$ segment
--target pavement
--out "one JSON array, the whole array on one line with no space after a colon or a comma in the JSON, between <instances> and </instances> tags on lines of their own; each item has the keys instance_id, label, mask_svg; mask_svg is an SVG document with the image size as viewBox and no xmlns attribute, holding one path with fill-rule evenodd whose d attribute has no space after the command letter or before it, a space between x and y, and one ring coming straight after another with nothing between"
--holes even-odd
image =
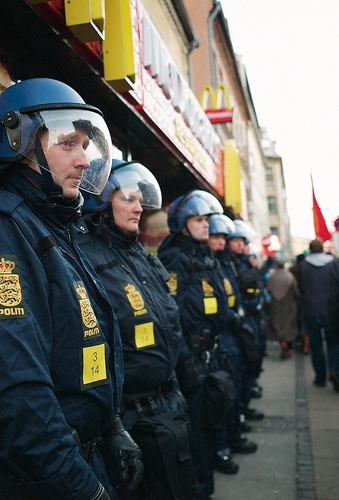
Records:
<instances>
[{"instance_id":1,"label":"pavement","mask_svg":"<svg viewBox=\"0 0 339 500\"><path fill-rule=\"evenodd\" d=\"M259 422L251 422L252 431L245 436L259 444L257 452L249 455L233 454L233 460L239 464L239 472L234 475L226 475L215 471L215 492L212 499L220 500L339 500L339 393L334 392L331 381L324 388L313 385L314 376L310 355L305 355L297 348L293 349L293 356L285 360L280 360L280 348L278 342L269 342L259 383L263 388L263 396L259 399L252 399L250 406L265 412L265 418Z\"/></svg>"}]
</instances>

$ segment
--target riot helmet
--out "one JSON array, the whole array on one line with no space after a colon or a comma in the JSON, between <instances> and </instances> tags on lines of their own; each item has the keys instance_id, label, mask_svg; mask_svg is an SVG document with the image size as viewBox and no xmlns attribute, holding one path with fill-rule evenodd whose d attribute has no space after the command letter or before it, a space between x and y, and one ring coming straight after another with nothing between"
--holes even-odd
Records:
<instances>
[{"instance_id":1,"label":"riot helmet","mask_svg":"<svg viewBox=\"0 0 339 500\"><path fill-rule=\"evenodd\" d=\"M168 212L168 225L171 233L180 233L186 226L186 222L189 217L203 215L209 216L216 213L223 214L223 207L216 197L210 193L202 190L191 190L187 194L180 196L173 201L169 207Z\"/></svg>"},{"instance_id":2,"label":"riot helmet","mask_svg":"<svg viewBox=\"0 0 339 500\"><path fill-rule=\"evenodd\" d=\"M100 194L105 185L110 171L112 146L109 131L100 110L85 103L79 94L66 84L56 80L44 78L36 78L22 81L11 86L0 94L0 169L7 168L14 162L28 160L28 164L33 161L38 163L43 176L51 178L51 173L44 153L51 148L63 148L64 151L76 146L80 135L86 137L86 142L81 147L86 159L86 166L83 170L79 187L84 190L96 194ZM46 139L44 151L41 146L40 138L43 134ZM61 172L58 178L63 180ZM53 179L58 184L57 179Z\"/></svg>"},{"instance_id":3,"label":"riot helmet","mask_svg":"<svg viewBox=\"0 0 339 500\"><path fill-rule=\"evenodd\" d=\"M232 221L234 222L234 230L229 231L227 238L228 241L235 238L243 238L245 243L245 244L249 244L251 240L252 236L252 232L248 225L244 221L236 219L236 220Z\"/></svg>"},{"instance_id":4,"label":"riot helmet","mask_svg":"<svg viewBox=\"0 0 339 500\"><path fill-rule=\"evenodd\" d=\"M230 233L230 232L235 231L235 225L233 221L227 216L223 214L213 214L208 218L209 228L209 233L210 235L217 234L222 234L226 236Z\"/></svg>"},{"instance_id":5,"label":"riot helmet","mask_svg":"<svg viewBox=\"0 0 339 500\"><path fill-rule=\"evenodd\" d=\"M121 190L127 200L130 198L131 194L140 191L142 195L142 199L140 203L143 208L149 210L159 210L162 205L162 195L158 182L152 173L145 166L138 162L130 161L129 162L113 159L111 166L111 171L107 182L100 196L95 196L90 194L84 193L84 203L82 208L83 212L92 213L106 211L110 213L111 207L111 198L114 191Z\"/></svg>"}]
</instances>

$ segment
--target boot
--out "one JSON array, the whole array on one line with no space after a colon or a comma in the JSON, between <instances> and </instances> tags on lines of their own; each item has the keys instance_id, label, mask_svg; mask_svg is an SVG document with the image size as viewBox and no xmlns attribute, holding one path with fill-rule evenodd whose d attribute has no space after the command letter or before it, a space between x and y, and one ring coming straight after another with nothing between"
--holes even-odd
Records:
<instances>
[{"instance_id":1,"label":"boot","mask_svg":"<svg viewBox=\"0 0 339 500\"><path fill-rule=\"evenodd\" d=\"M218 451L215 458L215 469L220 472L227 474L235 474L238 472L239 468L238 464L233 461L232 459L231 452L229 448L226 448L226 449Z\"/></svg>"}]
</instances>

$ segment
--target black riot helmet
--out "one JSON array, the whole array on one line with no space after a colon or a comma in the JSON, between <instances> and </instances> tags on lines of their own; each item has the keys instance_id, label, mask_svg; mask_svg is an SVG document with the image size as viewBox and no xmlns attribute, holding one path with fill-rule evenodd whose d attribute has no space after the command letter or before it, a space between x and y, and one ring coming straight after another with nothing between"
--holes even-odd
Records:
<instances>
[{"instance_id":1,"label":"black riot helmet","mask_svg":"<svg viewBox=\"0 0 339 500\"><path fill-rule=\"evenodd\" d=\"M11 168L11 164L25 159L37 161L43 176L50 176L49 167L40 143L40 136L46 133L48 136L46 149L58 146L76 137L78 131L84 132L88 137L85 152L89 167L83 170L80 188L91 193L100 194L107 180L110 171L112 146L109 131L100 110L85 103L79 94L66 84L56 80L44 78L36 78L22 81L11 86L0 94L0 169Z\"/></svg>"}]
</instances>

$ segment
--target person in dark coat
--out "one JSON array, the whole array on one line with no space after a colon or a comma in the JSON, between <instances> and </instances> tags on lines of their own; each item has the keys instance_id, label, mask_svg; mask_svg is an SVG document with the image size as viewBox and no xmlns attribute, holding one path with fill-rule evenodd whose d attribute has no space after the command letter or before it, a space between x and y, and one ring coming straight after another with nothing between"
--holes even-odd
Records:
<instances>
[{"instance_id":1,"label":"person in dark coat","mask_svg":"<svg viewBox=\"0 0 339 500\"><path fill-rule=\"evenodd\" d=\"M204 403L204 388L209 375L221 370L224 362L224 352L219 346L218 336L229 320L228 300L217 260L207 243L209 234L208 216L223 212L222 205L212 194L202 190L192 190L174 200L168 210L168 224L170 233L159 247L158 255L170 275L169 285L173 296L178 304L181 323L185 340L194 358L194 362L200 378L193 384L192 377L183 374L180 378L181 387L187 401L192 427L191 439L190 441L194 467L199 484L199 493L201 500L208 500L214 491L214 480L213 476L215 464L217 430L214 425L222 419L222 424L227 421L217 411L207 424Z\"/></svg>"},{"instance_id":2,"label":"person in dark coat","mask_svg":"<svg viewBox=\"0 0 339 500\"><path fill-rule=\"evenodd\" d=\"M154 175L143 165L135 161L113 160L110 177L101 197L86 194L83 210L89 233L80 236L78 240L81 248L97 272L115 308L121 332L124 361L124 384L121 408L121 418L125 427L142 449L144 465L143 479L136 491L122 495L124 499L143 499L158 498L162 500L189 500L195 498L196 481L189 450L188 433L188 418L186 414L186 402L178 387L175 371L178 365L189 366L192 356L183 339L177 303L169 293L168 281L169 275L157 257L147 252L138 240L140 219L144 210L160 210L162 202L160 187ZM165 438L161 443L161 457L155 453L151 435L140 436L141 426L156 424L159 415L161 419L157 431ZM176 435L170 429L177 426L179 430ZM181 432L182 437L178 442L177 437Z\"/></svg>"},{"instance_id":3,"label":"person in dark coat","mask_svg":"<svg viewBox=\"0 0 339 500\"><path fill-rule=\"evenodd\" d=\"M314 239L309 243L310 254L298 264L298 281L300 293L300 304L301 316L304 327L308 334L311 347L311 355L312 363L315 374L314 385L324 387L326 384L328 369L331 374L332 365L337 363L337 356L333 349L333 339L330 327L328 308L328 300L332 293L330 286L330 273L331 265L335 259L333 255L323 253L323 242L319 239ZM324 349L324 340L326 340L329 360L329 366L328 368Z\"/></svg>"},{"instance_id":4,"label":"person in dark coat","mask_svg":"<svg viewBox=\"0 0 339 500\"><path fill-rule=\"evenodd\" d=\"M329 285L330 291L328 299L328 316L330 328L330 336L327 341L328 351L329 379L332 383L335 391L339 393L339 259L335 258L330 265L329 274L330 272L330 283Z\"/></svg>"},{"instance_id":5,"label":"person in dark coat","mask_svg":"<svg viewBox=\"0 0 339 500\"><path fill-rule=\"evenodd\" d=\"M240 220L234 220L235 229L230 231L227 236L227 246L226 255L232 269L240 291L241 297L241 301L244 311L244 325L252 331L254 336L255 342L254 350L259 352L260 358L260 362L254 362L250 361L246 363L242 379L242 387L241 410L246 419L255 421L264 419L264 413L249 406L252 396L252 389L257 383L264 355L261 327L261 322L263 294L258 269L254 268L248 257L245 253L245 246L250 243L249 235L246 224Z\"/></svg>"},{"instance_id":6,"label":"person in dark coat","mask_svg":"<svg viewBox=\"0 0 339 500\"><path fill-rule=\"evenodd\" d=\"M0 362L0 498L47 500L117 500L116 486L109 478L114 474L127 488L134 488L140 480L142 471L141 452L123 428L118 414L123 382L122 348L118 323L101 282L76 242L76 236L86 229L80 214L83 198L79 189L100 193L108 177L111 160L111 141L108 129L99 110L86 104L73 89L59 81L39 78L21 81L0 93L0 171L0 235L0 329L1 339ZM110 457L110 469L105 467L97 445L101 441L108 445Z\"/></svg>"},{"instance_id":7,"label":"person in dark coat","mask_svg":"<svg viewBox=\"0 0 339 500\"><path fill-rule=\"evenodd\" d=\"M231 367L231 372L234 380L237 396L236 417L228 429L218 434L217 443L216 469L222 472L233 473L237 471L238 466L231 459L231 452L246 454L253 453L257 450L257 444L243 436L241 432L248 432L252 429L240 411L243 380L242 380L245 364L239 344L239 335L240 331L243 327L243 308L241 302L241 295L227 255L226 244L226 239L229 232L235 229L233 222L225 214L214 214L209 217L209 234L208 245L213 250L220 265L220 271L223 278L225 289L227 293L230 320L228 324L225 324L223 329L218 336L220 344L226 351L228 361Z\"/></svg>"}]
</instances>

